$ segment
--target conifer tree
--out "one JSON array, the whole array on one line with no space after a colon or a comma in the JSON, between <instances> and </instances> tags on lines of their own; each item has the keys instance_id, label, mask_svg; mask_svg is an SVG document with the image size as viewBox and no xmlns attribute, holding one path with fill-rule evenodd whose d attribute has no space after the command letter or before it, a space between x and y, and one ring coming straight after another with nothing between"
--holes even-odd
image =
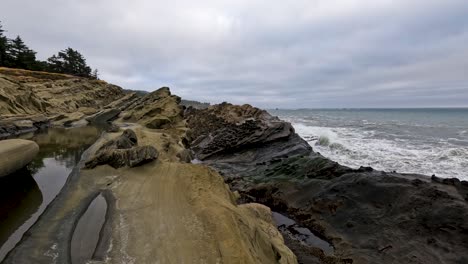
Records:
<instances>
[{"instance_id":1,"label":"conifer tree","mask_svg":"<svg viewBox=\"0 0 468 264\"><path fill-rule=\"evenodd\" d=\"M49 69L54 72L69 74L84 77L92 77L91 73L92 71L90 67L86 63L86 61L82 54L75 50L71 48L66 49L61 51L56 55L54 55L47 60L49 65Z\"/></svg>"},{"instance_id":2,"label":"conifer tree","mask_svg":"<svg viewBox=\"0 0 468 264\"><path fill-rule=\"evenodd\" d=\"M28 48L24 43L20 36L17 36L14 40L8 40L6 53L7 61L6 65L10 67L26 69L33 70L37 68L36 57L36 52Z\"/></svg>"},{"instance_id":3,"label":"conifer tree","mask_svg":"<svg viewBox=\"0 0 468 264\"><path fill-rule=\"evenodd\" d=\"M0 66L6 66L6 54L7 44L7 40L6 36L3 35L3 32L5 32L2 27L1 22L0 20Z\"/></svg>"}]
</instances>

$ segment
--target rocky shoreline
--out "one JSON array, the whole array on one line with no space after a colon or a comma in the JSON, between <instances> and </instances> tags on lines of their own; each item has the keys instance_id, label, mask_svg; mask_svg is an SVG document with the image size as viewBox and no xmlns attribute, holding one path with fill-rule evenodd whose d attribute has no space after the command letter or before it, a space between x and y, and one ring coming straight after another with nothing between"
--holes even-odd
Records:
<instances>
[{"instance_id":1,"label":"rocky shoreline","mask_svg":"<svg viewBox=\"0 0 468 264\"><path fill-rule=\"evenodd\" d=\"M468 182L455 179L442 179L420 175L401 174L376 171L369 167L362 167L356 170L338 164L314 152L307 143L296 134L289 123L283 122L263 111L247 105L241 106L221 104L203 110L189 109L185 113L192 132L190 143L196 158L220 171L233 189L240 192L244 201L264 203L277 211L284 212L332 244L335 249L334 255L327 255L320 250L307 248L298 249L314 255L319 263L464 263L468 261Z\"/></svg>"},{"instance_id":2,"label":"rocky shoreline","mask_svg":"<svg viewBox=\"0 0 468 264\"><path fill-rule=\"evenodd\" d=\"M83 257L94 263L284 263L467 263L468 257L468 182L413 174L403 174L377 171L367 167L351 170L316 153L308 143L296 134L292 126L263 110L247 105L238 106L226 103L197 108L181 106L181 99L165 88L141 96L134 93L125 93L121 88L102 82L62 75L5 69L0 69L0 135L6 137L50 126L83 126L88 124L113 123L98 141L86 151L61 192L13 251L9 253L3 263L82 263L83 255L72 254L75 228L98 196L105 199L105 220L97 238L84 237L79 239L97 240L96 246ZM275 228L270 208L287 216L334 247L331 252L294 239L292 228Z\"/></svg>"}]
</instances>

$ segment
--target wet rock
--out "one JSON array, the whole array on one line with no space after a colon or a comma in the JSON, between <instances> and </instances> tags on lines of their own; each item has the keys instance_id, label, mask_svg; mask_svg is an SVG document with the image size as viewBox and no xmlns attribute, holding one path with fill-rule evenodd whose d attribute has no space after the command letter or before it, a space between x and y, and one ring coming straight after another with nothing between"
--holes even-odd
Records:
<instances>
[{"instance_id":1,"label":"wet rock","mask_svg":"<svg viewBox=\"0 0 468 264\"><path fill-rule=\"evenodd\" d=\"M38 154L39 150L39 146L33 141L19 139L0 140L0 177L8 175L24 167L33 160L34 157Z\"/></svg>"},{"instance_id":2,"label":"wet rock","mask_svg":"<svg viewBox=\"0 0 468 264\"><path fill-rule=\"evenodd\" d=\"M288 123L276 120L260 110L245 106L235 106L228 104L222 104L203 110L187 109L186 114L191 129L188 140L198 159L218 170L234 190L238 190L243 201L263 203L277 210L286 212L299 223L331 242L340 255L332 257L333 261L327 263L463 263L468 261L468 202L468 186L456 179L443 179L413 174L386 173L367 167L352 169L332 161L314 152L307 143L292 131L287 132Z\"/></svg>"}]
</instances>

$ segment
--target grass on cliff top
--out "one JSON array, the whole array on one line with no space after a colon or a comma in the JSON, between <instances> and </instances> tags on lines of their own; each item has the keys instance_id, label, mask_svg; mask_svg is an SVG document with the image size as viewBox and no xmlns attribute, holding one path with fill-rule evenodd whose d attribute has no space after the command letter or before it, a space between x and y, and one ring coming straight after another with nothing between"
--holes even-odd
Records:
<instances>
[{"instance_id":1,"label":"grass on cliff top","mask_svg":"<svg viewBox=\"0 0 468 264\"><path fill-rule=\"evenodd\" d=\"M70 75L57 73L53 73L40 71L33 71L21 69L13 68L0 67L0 74L8 75L13 76L27 77L31 77L41 79L57 80L62 79L66 79L77 78L77 77Z\"/></svg>"},{"instance_id":2,"label":"grass on cliff top","mask_svg":"<svg viewBox=\"0 0 468 264\"><path fill-rule=\"evenodd\" d=\"M80 77L66 74L46 72L42 71L34 71L21 69L13 68L0 67L0 74L2 74L19 78L19 79L30 78L45 80L55 80L78 79L85 79L89 80L88 78ZM108 83L102 80L91 80L93 81L100 84L106 84Z\"/></svg>"}]
</instances>

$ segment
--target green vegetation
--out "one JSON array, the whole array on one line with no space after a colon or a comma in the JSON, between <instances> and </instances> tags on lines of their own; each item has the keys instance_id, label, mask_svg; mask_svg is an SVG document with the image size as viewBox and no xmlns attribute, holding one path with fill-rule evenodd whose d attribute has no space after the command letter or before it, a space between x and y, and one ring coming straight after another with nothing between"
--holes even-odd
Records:
<instances>
[{"instance_id":1,"label":"green vegetation","mask_svg":"<svg viewBox=\"0 0 468 264\"><path fill-rule=\"evenodd\" d=\"M36 59L36 52L28 47L18 35L15 39L8 39L5 35L0 21L0 67L17 68L29 70L68 74L87 78L98 79L98 69L92 70L86 63L84 56L77 51L69 47L64 50L57 52L59 53L47 59L47 61L41 61Z\"/></svg>"}]
</instances>

